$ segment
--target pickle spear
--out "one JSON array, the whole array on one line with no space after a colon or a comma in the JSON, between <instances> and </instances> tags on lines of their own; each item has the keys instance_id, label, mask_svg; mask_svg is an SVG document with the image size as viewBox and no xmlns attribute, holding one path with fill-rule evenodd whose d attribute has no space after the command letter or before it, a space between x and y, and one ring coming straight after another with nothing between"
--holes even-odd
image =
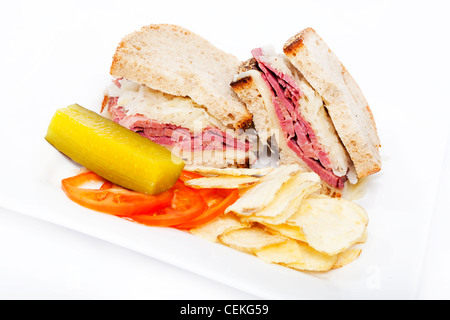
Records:
<instances>
[{"instance_id":1,"label":"pickle spear","mask_svg":"<svg viewBox=\"0 0 450 320\"><path fill-rule=\"evenodd\" d=\"M172 154L169 150L110 120L94 112L76 104L57 110L50 123L45 139L57 149L71 159L115 184L128 189L148 194L158 194L171 188L180 176L185 164L183 160Z\"/></svg>"}]
</instances>

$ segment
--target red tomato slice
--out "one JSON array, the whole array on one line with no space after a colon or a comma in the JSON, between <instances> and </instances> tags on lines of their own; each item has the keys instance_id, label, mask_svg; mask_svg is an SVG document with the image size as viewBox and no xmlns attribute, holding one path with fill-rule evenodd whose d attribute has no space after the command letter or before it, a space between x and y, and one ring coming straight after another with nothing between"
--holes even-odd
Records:
<instances>
[{"instance_id":1,"label":"red tomato slice","mask_svg":"<svg viewBox=\"0 0 450 320\"><path fill-rule=\"evenodd\" d=\"M158 195L148 195L132 191L113 184L90 171L62 180L62 188L70 199L81 205L91 209L130 219L138 223L150 226L171 227L182 229L189 229L205 223L224 213L225 209L236 201L239 197L239 190L211 189L194 189L184 185L184 181L204 177L195 173L183 171L179 179L171 189ZM80 187L90 182L103 183L99 189L89 189Z\"/></svg>"},{"instance_id":2,"label":"red tomato slice","mask_svg":"<svg viewBox=\"0 0 450 320\"><path fill-rule=\"evenodd\" d=\"M131 216L144 213L148 214L162 209L171 205L174 193L172 189L157 195L148 195L132 191L116 186L102 178L93 172L86 172L76 176L62 180L62 188L69 198L75 202L83 206L94 210L119 216ZM89 182L104 182L100 189L88 189L79 187Z\"/></svg>"},{"instance_id":3,"label":"red tomato slice","mask_svg":"<svg viewBox=\"0 0 450 320\"><path fill-rule=\"evenodd\" d=\"M130 217L135 221L150 226L154 226L167 227L185 223L201 215L204 211L206 207L205 201L197 191L186 186L179 179L174 186L174 197L171 206L162 209L152 214L143 214Z\"/></svg>"},{"instance_id":4,"label":"red tomato slice","mask_svg":"<svg viewBox=\"0 0 450 320\"><path fill-rule=\"evenodd\" d=\"M201 225L206 223L223 214L226 209L231 205L238 200L239 196L239 191L236 189L232 190L216 189L202 189L202 195L209 206L200 216L185 223L174 226L179 229L190 229Z\"/></svg>"}]
</instances>

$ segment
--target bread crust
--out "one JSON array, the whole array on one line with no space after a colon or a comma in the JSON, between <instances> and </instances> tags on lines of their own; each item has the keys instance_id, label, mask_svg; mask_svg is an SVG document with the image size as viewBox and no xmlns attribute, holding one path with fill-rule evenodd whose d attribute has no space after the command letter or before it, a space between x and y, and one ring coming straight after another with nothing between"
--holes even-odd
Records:
<instances>
[{"instance_id":1,"label":"bread crust","mask_svg":"<svg viewBox=\"0 0 450 320\"><path fill-rule=\"evenodd\" d=\"M255 58L251 58L246 61L245 61L240 65L238 70L238 74L241 73L246 72L251 70L255 70L259 71L258 64Z\"/></svg>"},{"instance_id":2,"label":"bread crust","mask_svg":"<svg viewBox=\"0 0 450 320\"><path fill-rule=\"evenodd\" d=\"M311 85L322 97L338 134L349 154L355 166L356 171L359 178L371 175L381 170L381 159L379 154L380 142L373 114L359 86L347 70L318 34L312 28L308 28L288 39L284 45L283 51L293 64L303 75Z\"/></svg>"},{"instance_id":3,"label":"bread crust","mask_svg":"<svg viewBox=\"0 0 450 320\"><path fill-rule=\"evenodd\" d=\"M105 109L107 106L109 102L109 96L105 95L104 96L101 107L100 113L102 113Z\"/></svg>"},{"instance_id":4,"label":"bread crust","mask_svg":"<svg viewBox=\"0 0 450 320\"><path fill-rule=\"evenodd\" d=\"M303 40L302 33L307 31L312 28L308 28L303 31L293 36L286 41L283 47L283 52L288 56L294 56L300 51L303 46Z\"/></svg>"}]
</instances>

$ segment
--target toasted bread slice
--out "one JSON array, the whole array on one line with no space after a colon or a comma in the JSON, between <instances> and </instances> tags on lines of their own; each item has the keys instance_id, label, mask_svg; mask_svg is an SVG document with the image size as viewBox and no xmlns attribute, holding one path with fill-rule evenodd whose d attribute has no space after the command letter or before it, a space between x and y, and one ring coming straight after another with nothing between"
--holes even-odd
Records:
<instances>
[{"instance_id":1,"label":"toasted bread slice","mask_svg":"<svg viewBox=\"0 0 450 320\"><path fill-rule=\"evenodd\" d=\"M110 74L117 78L124 78L174 96L189 97L226 126L235 129L245 129L252 123L252 116L247 110L245 106L231 89L229 85L238 69L240 62L236 57L217 48L201 37L179 26L164 24L146 26L124 38L119 45L113 58Z\"/></svg>"},{"instance_id":2,"label":"toasted bread slice","mask_svg":"<svg viewBox=\"0 0 450 320\"><path fill-rule=\"evenodd\" d=\"M285 43L283 50L294 66L300 71L310 84L322 97L339 137L346 148L354 164L359 179L375 173L381 170L381 161L379 152L380 142L372 112L360 88L336 56L316 32L312 29L308 28L295 35Z\"/></svg>"}]
</instances>

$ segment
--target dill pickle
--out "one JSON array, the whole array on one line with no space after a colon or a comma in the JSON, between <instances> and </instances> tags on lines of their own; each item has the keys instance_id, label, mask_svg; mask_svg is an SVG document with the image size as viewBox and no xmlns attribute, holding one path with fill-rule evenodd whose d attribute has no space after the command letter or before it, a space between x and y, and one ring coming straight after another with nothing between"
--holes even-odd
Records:
<instances>
[{"instance_id":1,"label":"dill pickle","mask_svg":"<svg viewBox=\"0 0 450 320\"><path fill-rule=\"evenodd\" d=\"M172 154L169 150L134 132L94 112L75 104L56 111L50 123L45 139L58 150L76 162L106 179L120 186L136 191L148 194L158 194L171 188L180 176L185 164L181 159Z\"/></svg>"}]
</instances>

